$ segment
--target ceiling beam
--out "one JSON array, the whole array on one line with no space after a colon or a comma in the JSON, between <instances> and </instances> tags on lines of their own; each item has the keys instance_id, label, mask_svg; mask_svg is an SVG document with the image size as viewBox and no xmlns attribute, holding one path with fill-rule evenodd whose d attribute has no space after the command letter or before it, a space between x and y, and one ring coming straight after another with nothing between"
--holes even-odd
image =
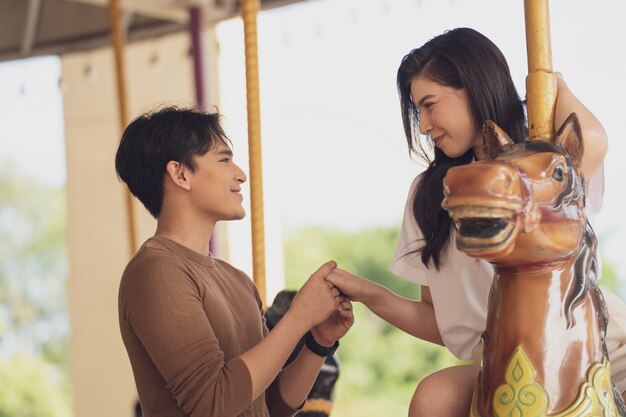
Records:
<instances>
[{"instance_id":1,"label":"ceiling beam","mask_svg":"<svg viewBox=\"0 0 626 417\"><path fill-rule=\"evenodd\" d=\"M63 40L42 44L36 44L28 57L47 55L61 55L61 54L95 49L110 46L110 32L104 32L100 34L75 38L71 40ZM157 25L150 25L140 28L134 28L128 35L128 41L136 41L156 38L171 33L181 32L186 28L176 23L161 23ZM11 50L0 50L0 62L20 59L25 58L18 49Z\"/></svg>"},{"instance_id":2,"label":"ceiling beam","mask_svg":"<svg viewBox=\"0 0 626 417\"><path fill-rule=\"evenodd\" d=\"M189 19L189 8L194 7L198 7L203 9L204 23L215 23L225 19L232 18L239 14L238 6L240 2L239 0L123 0L121 6L123 10L145 16L175 22L182 24L187 24ZM301 2L306 0L260 0L260 9L263 10ZM66 0L103 7L107 7L109 0Z\"/></svg>"},{"instance_id":3,"label":"ceiling beam","mask_svg":"<svg viewBox=\"0 0 626 417\"><path fill-rule=\"evenodd\" d=\"M109 0L45 0L9 0L15 2L14 15L20 17L18 22L12 21L13 33L3 34L0 44L0 62L50 54L60 54L108 46L111 42L108 30L101 25L88 32L82 24L79 33L73 33L71 29L71 22L65 21L57 23L64 26L56 31L49 21L48 14L59 18L58 11L68 9L75 18L81 14L75 11L84 8L72 6L79 4L95 7L106 13ZM200 7L203 11L203 22L208 25L214 24L221 20L239 16L237 8L239 0L122 0L123 17L128 41L139 40L180 31L187 30L189 15L188 7ZM300 2L305 0L261 0L260 5L262 10ZM98 15L91 9L88 14L92 18ZM159 21L143 23L146 19ZM4 4L7 0L0 0L0 4Z\"/></svg>"},{"instance_id":4,"label":"ceiling beam","mask_svg":"<svg viewBox=\"0 0 626 417\"><path fill-rule=\"evenodd\" d=\"M162 0L124 0L121 5L121 7L124 11L158 19L174 22L181 24L186 24L188 20L188 13L186 7L175 7L170 4L169 7L165 7ZM109 0L68 0L70 1L92 5L107 8L108 6Z\"/></svg>"}]
</instances>

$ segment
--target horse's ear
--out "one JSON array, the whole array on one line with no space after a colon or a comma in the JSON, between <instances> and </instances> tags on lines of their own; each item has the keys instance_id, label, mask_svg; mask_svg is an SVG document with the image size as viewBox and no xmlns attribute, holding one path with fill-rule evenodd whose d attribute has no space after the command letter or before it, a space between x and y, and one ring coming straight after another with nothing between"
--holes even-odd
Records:
<instances>
[{"instance_id":1,"label":"horse's ear","mask_svg":"<svg viewBox=\"0 0 626 417\"><path fill-rule=\"evenodd\" d=\"M490 120L486 120L483 125L483 153L489 158L493 159L506 148L514 144L514 143L506 133L496 124Z\"/></svg>"},{"instance_id":2,"label":"horse's ear","mask_svg":"<svg viewBox=\"0 0 626 417\"><path fill-rule=\"evenodd\" d=\"M577 168L579 168L582 160L584 149L580 124L576 114L575 113L571 113L563 124L559 129L555 136L554 142L562 146L572 158Z\"/></svg>"}]
</instances>

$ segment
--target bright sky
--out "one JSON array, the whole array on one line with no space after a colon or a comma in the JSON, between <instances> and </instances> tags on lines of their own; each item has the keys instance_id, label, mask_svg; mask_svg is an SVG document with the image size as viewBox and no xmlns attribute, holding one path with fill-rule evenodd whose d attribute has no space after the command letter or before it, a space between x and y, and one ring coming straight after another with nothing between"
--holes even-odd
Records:
<instances>
[{"instance_id":1,"label":"bright sky","mask_svg":"<svg viewBox=\"0 0 626 417\"><path fill-rule=\"evenodd\" d=\"M66 179L62 96L60 90L60 60L56 57L43 57L0 64L0 164L6 164L9 158L23 173L54 185L63 185Z\"/></svg>"},{"instance_id":2,"label":"bright sky","mask_svg":"<svg viewBox=\"0 0 626 417\"><path fill-rule=\"evenodd\" d=\"M265 188L269 198L265 216L285 229L311 224L350 229L399 223L409 185L420 167L408 158L402 131L394 76L403 55L446 29L462 26L474 27L492 39L507 56L519 93L524 95L524 78L527 72L522 0L315 0L262 13L259 19L259 35ZM602 121L609 135L610 149L605 161L606 187L604 211L592 220L600 238L601 251L610 263L619 267L621 279L626 281L626 259L621 252L626 230L621 214L625 203L621 181L624 170L621 156L626 152L623 103L626 93L623 17L626 13L626 2L616 0L591 3L583 0L552 0L551 5L551 26L554 69L562 72L571 89ZM22 168L48 181L61 184L65 178L61 95L59 88L59 66L56 58L47 58L0 65L0 162L10 155ZM232 20L219 26L220 43L221 112L227 116L227 129L234 142L237 159L246 166L243 59L241 22Z\"/></svg>"}]
</instances>

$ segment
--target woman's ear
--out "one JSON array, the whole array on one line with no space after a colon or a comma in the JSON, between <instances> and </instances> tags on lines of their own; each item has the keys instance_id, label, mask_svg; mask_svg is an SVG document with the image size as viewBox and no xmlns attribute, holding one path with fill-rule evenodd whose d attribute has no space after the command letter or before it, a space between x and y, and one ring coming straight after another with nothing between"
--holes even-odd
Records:
<instances>
[{"instance_id":1,"label":"woman's ear","mask_svg":"<svg viewBox=\"0 0 626 417\"><path fill-rule=\"evenodd\" d=\"M179 162L175 161L169 161L166 165L166 178L170 180L174 185L182 188L188 191L191 189L189 170L185 165Z\"/></svg>"}]
</instances>

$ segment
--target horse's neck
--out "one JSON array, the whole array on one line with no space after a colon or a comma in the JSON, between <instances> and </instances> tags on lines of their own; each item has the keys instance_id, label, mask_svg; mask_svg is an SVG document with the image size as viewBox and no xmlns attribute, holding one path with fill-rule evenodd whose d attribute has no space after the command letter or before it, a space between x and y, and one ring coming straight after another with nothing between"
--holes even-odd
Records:
<instances>
[{"instance_id":1,"label":"horse's neck","mask_svg":"<svg viewBox=\"0 0 626 417\"><path fill-rule=\"evenodd\" d=\"M565 257L561 258L540 260L532 263L500 264L493 262L495 276L494 281L495 285L499 280L520 280L516 285L521 292L524 287L540 285L554 287L559 283L561 292L546 295L546 302L558 298L564 307L568 320L572 320L571 313L573 306L580 302L590 289L595 289L597 285L598 266L596 257L597 253L597 242L595 234L588 221L585 220L583 232L577 250ZM535 307L542 308L537 303ZM525 291L518 294L526 294ZM598 297L595 293L592 297Z\"/></svg>"},{"instance_id":2,"label":"horse's neck","mask_svg":"<svg viewBox=\"0 0 626 417\"><path fill-rule=\"evenodd\" d=\"M576 395L565 390L565 385L568 381L577 387L584 382L590 365L598 361L602 354L601 342L598 332L593 330L592 322L597 315L597 303L590 302L588 282L579 282L578 260L584 255L578 254L563 261L514 267L499 268L495 265L496 274L490 297L486 333L487 342L484 349L483 368L490 377L481 382L489 384L488 390L493 393L505 381L509 365L521 347L532 366L532 373L548 394L551 410L558 410L571 403ZM565 359L573 365L564 370L561 366Z\"/></svg>"},{"instance_id":3,"label":"horse's neck","mask_svg":"<svg viewBox=\"0 0 626 417\"><path fill-rule=\"evenodd\" d=\"M571 256L567 258L544 260L532 263L506 264L499 264L496 262L492 262L494 270L494 277L496 280L501 279L524 279L528 277L544 276L551 275L557 270L560 276L563 273L570 274L574 274L574 265L577 254L575 256Z\"/></svg>"}]
</instances>

